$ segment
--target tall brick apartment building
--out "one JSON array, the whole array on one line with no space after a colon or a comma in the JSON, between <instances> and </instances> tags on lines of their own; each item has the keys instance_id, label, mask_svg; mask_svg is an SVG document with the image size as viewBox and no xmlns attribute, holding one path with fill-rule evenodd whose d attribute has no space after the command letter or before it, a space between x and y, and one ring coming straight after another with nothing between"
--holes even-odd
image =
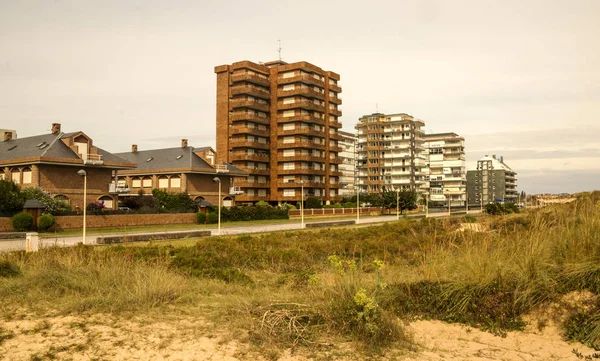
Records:
<instances>
[{"instance_id":1,"label":"tall brick apartment building","mask_svg":"<svg viewBox=\"0 0 600 361\"><path fill-rule=\"evenodd\" d=\"M304 197L315 197L327 202L340 199L339 193L341 172L338 168L341 161L337 154L342 151L338 143L341 138L338 132L342 125L338 119L342 114L338 108L341 103L340 95L339 75L306 62L287 63L279 61L257 64L247 60L215 67L217 78L216 147L218 161L230 163L249 172L248 178L236 180L235 184L242 187L244 194L237 197L237 201L250 203L262 200L274 203L300 201L300 185L304 185Z\"/></svg>"},{"instance_id":2,"label":"tall brick apartment building","mask_svg":"<svg viewBox=\"0 0 600 361\"><path fill-rule=\"evenodd\" d=\"M54 123L50 134L14 139L11 132L4 132L3 140L0 144L0 179L10 179L22 187L37 187L74 208L83 208L83 178L76 173L83 168L87 173L87 202L100 201L104 202L106 208L114 208L117 204L117 194L110 192L110 185L113 171L135 168L135 164L127 161L94 145L92 138L80 131L69 133L62 133L60 124Z\"/></svg>"}]
</instances>

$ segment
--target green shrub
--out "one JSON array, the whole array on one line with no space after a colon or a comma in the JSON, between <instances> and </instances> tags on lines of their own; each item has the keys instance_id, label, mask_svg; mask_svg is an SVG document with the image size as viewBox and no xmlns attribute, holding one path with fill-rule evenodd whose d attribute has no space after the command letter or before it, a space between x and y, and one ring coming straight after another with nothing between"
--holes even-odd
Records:
<instances>
[{"instance_id":1,"label":"green shrub","mask_svg":"<svg viewBox=\"0 0 600 361\"><path fill-rule=\"evenodd\" d=\"M12 225L15 230L18 231L22 232L30 230L33 228L34 222L33 218L30 214L23 212L16 214L12 219Z\"/></svg>"},{"instance_id":2,"label":"green shrub","mask_svg":"<svg viewBox=\"0 0 600 361\"><path fill-rule=\"evenodd\" d=\"M202 212L198 212L196 215L197 216L197 220L198 224L205 224L207 219L207 217L206 213Z\"/></svg>"},{"instance_id":3,"label":"green shrub","mask_svg":"<svg viewBox=\"0 0 600 361\"><path fill-rule=\"evenodd\" d=\"M259 201L254 205L257 207L268 207L270 206L267 202L263 201Z\"/></svg>"},{"instance_id":4,"label":"green shrub","mask_svg":"<svg viewBox=\"0 0 600 361\"><path fill-rule=\"evenodd\" d=\"M206 221L206 223L210 224L214 224L218 223L218 214L215 212L209 212Z\"/></svg>"},{"instance_id":5,"label":"green shrub","mask_svg":"<svg viewBox=\"0 0 600 361\"><path fill-rule=\"evenodd\" d=\"M6 260L2 260L1 262L0 260L0 277L8 278L9 277L15 277L20 275L21 273L19 266L11 262Z\"/></svg>"},{"instance_id":6,"label":"green shrub","mask_svg":"<svg viewBox=\"0 0 600 361\"><path fill-rule=\"evenodd\" d=\"M346 208L356 208L356 202L347 202L343 204L343 207Z\"/></svg>"},{"instance_id":7,"label":"green shrub","mask_svg":"<svg viewBox=\"0 0 600 361\"><path fill-rule=\"evenodd\" d=\"M37 221L38 230L42 231L46 231L47 230L55 224L55 219L53 215L48 213L46 213L39 217Z\"/></svg>"},{"instance_id":8,"label":"green shrub","mask_svg":"<svg viewBox=\"0 0 600 361\"><path fill-rule=\"evenodd\" d=\"M467 215L469 214L465 215L464 220L467 223L473 223L477 222L476 216L475 218L473 215Z\"/></svg>"},{"instance_id":9,"label":"green shrub","mask_svg":"<svg viewBox=\"0 0 600 361\"><path fill-rule=\"evenodd\" d=\"M322 208L322 204L321 200L318 199L313 197L310 197L306 199L305 204L305 208L308 209L318 209Z\"/></svg>"}]
</instances>

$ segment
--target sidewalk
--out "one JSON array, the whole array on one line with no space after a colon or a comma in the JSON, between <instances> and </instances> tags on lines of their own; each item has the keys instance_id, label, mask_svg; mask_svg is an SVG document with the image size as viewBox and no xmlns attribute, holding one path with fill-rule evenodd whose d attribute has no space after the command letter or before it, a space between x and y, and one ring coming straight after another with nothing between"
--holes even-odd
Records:
<instances>
[{"instance_id":1,"label":"sidewalk","mask_svg":"<svg viewBox=\"0 0 600 361\"><path fill-rule=\"evenodd\" d=\"M239 225L230 225L226 223L221 223L221 235L231 235L249 233L258 233L301 229L301 220L297 218L296 222L281 224ZM68 247L73 246L83 241L81 235L69 236L54 236L50 234L40 234L40 247L49 247L53 246L64 247ZM117 232L111 232L99 234L86 235L86 244L95 244L97 238L102 236L155 235L174 233L183 231L177 228L177 230L161 231ZM11 240L0 241L0 252L4 252L18 250L25 250L25 239L15 239ZM360 219L359 225L392 222L397 220L396 214L389 215L362 217ZM187 228L186 231L199 230L211 231L211 235L215 236L218 232L217 225L210 228ZM322 223L334 220L325 218L319 219L310 218L305 224L314 223ZM448 212L443 213L431 213L428 217L448 217ZM412 214L407 216L413 218L424 217L424 214ZM354 217L348 217L347 219L357 219ZM478 212L469 211L469 214ZM400 215L400 220L404 217Z\"/></svg>"}]
</instances>

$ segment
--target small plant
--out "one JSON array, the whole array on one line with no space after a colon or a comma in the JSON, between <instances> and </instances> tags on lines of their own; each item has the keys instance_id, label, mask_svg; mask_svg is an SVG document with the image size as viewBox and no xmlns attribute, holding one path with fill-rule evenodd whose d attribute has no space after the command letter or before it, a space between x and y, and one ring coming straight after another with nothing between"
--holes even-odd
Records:
<instances>
[{"instance_id":1,"label":"small plant","mask_svg":"<svg viewBox=\"0 0 600 361\"><path fill-rule=\"evenodd\" d=\"M37 221L38 230L42 231L46 231L55 224L55 219L53 215L52 214L46 213L39 217Z\"/></svg>"},{"instance_id":2,"label":"small plant","mask_svg":"<svg viewBox=\"0 0 600 361\"><path fill-rule=\"evenodd\" d=\"M9 261L5 260L0 260L0 277L8 278L9 277L15 277L21 275L21 272L19 266Z\"/></svg>"},{"instance_id":3,"label":"small plant","mask_svg":"<svg viewBox=\"0 0 600 361\"><path fill-rule=\"evenodd\" d=\"M477 218L475 216L467 214L466 216L465 214L464 221L467 223L475 223L477 222Z\"/></svg>"},{"instance_id":4,"label":"small plant","mask_svg":"<svg viewBox=\"0 0 600 361\"><path fill-rule=\"evenodd\" d=\"M23 212L16 214L12 219L12 225L15 230L21 232L28 231L32 229L33 229L34 222L33 218L30 214Z\"/></svg>"},{"instance_id":5,"label":"small plant","mask_svg":"<svg viewBox=\"0 0 600 361\"><path fill-rule=\"evenodd\" d=\"M15 337L15 333L13 331L7 330L0 326L0 345L1 345L7 340L11 339Z\"/></svg>"},{"instance_id":6,"label":"small plant","mask_svg":"<svg viewBox=\"0 0 600 361\"><path fill-rule=\"evenodd\" d=\"M196 215L198 224L205 224L207 219L207 217L206 213L202 212L198 212Z\"/></svg>"}]
</instances>

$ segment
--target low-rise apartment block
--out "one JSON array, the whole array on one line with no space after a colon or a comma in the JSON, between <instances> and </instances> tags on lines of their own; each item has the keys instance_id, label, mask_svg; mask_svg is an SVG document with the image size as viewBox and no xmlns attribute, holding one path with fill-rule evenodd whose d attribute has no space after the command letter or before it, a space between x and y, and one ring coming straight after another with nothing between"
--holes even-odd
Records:
<instances>
[{"instance_id":1,"label":"low-rise apartment block","mask_svg":"<svg viewBox=\"0 0 600 361\"><path fill-rule=\"evenodd\" d=\"M287 63L283 61L260 63L243 61L215 67L217 76L216 147L218 161L229 163L248 172L249 177L234 180L244 193L237 198L239 202L253 203L259 200L274 203L301 201L301 188L305 189L303 197L315 197L327 202L340 199L341 177L339 154L342 150L339 143L341 137L338 131L342 127L339 118L342 114L339 108L342 102L339 96L342 90L339 85L340 76L332 71L327 71L307 62Z\"/></svg>"},{"instance_id":2,"label":"low-rise apartment block","mask_svg":"<svg viewBox=\"0 0 600 361\"><path fill-rule=\"evenodd\" d=\"M425 182L426 156L423 137L424 122L404 113L388 114L375 113L361 117L356 127L358 133L357 148L357 171L358 185L361 192L379 193L385 189L413 190L420 193Z\"/></svg>"},{"instance_id":3,"label":"low-rise apartment block","mask_svg":"<svg viewBox=\"0 0 600 361\"><path fill-rule=\"evenodd\" d=\"M424 193L428 195L430 206L449 206L458 207L465 206L466 198L466 178L464 138L454 133L437 133L423 135L427 166L423 171L426 173L423 188Z\"/></svg>"},{"instance_id":4,"label":"low-rise apartment block","mask_svg":"<svg viewBox=\"0 0 600 361\"><path fill-rule=\"evenodd\" d=\"M503 157L497 158L495 154L490 157L487 155L477 161L476 169L469 170L467 173L467 191L469 206L485 205L496 201L507 202L516 202L518 198L517 183L516 173L505 163Z\"/></svg>"}]
</instances>

